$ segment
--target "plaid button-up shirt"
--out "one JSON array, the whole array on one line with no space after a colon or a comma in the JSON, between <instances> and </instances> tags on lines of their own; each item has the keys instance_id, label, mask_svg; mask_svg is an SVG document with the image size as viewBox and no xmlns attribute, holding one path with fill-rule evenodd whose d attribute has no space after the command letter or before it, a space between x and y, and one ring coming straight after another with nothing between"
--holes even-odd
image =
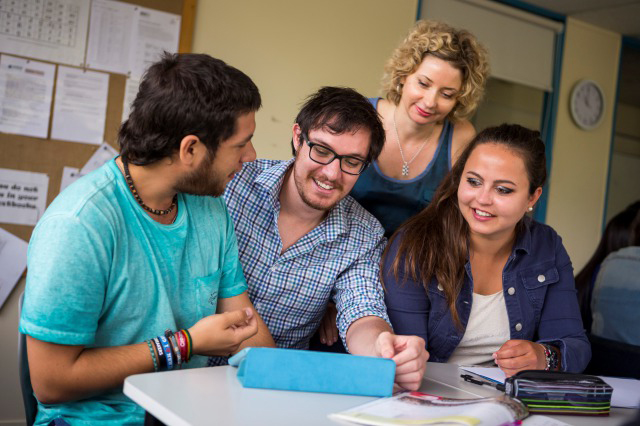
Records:
<instances>
[{"instance_id":1,"label":"plaid button-up shirt","mask_svg":"<svg viewBox=\"0 0 640 426\"><path fill-rule=\"evenodd\" d=\"M340 335L344 341L348 327L359 318L366 316L377 316L389 322L385 307L383 290L379 280L380 258L386 242L383 229L377 220L348 195L330 211L325 220L281 254L282 246L277 223L280 208L279 195L286 172L293 163L293 159L289 161L258 160L247 164L228 186L224 196L235 225L240 259L248 285L248 293L255 307L267 325L278 347L306 349L313 334L319 326L329 301L334 300L338 311L337 323Z\"/></svg>"}]
</instances>

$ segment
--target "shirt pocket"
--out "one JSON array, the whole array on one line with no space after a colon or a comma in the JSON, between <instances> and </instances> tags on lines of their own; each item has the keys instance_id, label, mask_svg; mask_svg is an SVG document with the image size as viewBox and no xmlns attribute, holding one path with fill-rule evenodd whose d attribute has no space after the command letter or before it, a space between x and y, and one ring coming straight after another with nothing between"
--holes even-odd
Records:
<instances>
[{"instance_id":1,"label":"shirt pocket","mask_svg":"<svg viewBox=\"0 0 640 426\"><path fill-rule=\"evenodd\" d=\"M221 272L219 270L210 275L202 277L194 278L195 295L196 299L195 301L196 311L199 318L200 319L216 313L217 303L221 276Z\"/></svg>"},{"instance_id":2,"label":"shirt pocket","mask_svg":"<svg viewBox=\"0 0 640 426\"><path fill-rule=\"evenodd\" d=\"M536 318L538 318L544 302L548 286L559 282L559 272L553 262L544 263L522 270L519 274L524 286L526 294L531 304L534 308L536 312Z\"/></svg>"}]
</instances>

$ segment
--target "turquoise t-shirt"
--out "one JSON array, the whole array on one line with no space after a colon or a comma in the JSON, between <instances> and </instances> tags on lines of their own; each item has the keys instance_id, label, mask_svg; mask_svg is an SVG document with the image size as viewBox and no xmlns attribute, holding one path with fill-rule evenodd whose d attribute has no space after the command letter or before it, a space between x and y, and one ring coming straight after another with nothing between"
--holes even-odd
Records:
<instances>
[{"instance_id":1,"label":"turquoise t-shirt","mask_svg":"<svg viewBox=\"0 0 640 426\"><path fill-rule=\"evenodd\" d=\"M76 182L55 199L36 226L29 244L27 285L20 324L20 331L42 341L68 345L83 345L89 348L135 344L162 334L167 329L176 330L190 327L200 319L215 312L218 298L237 296L246 290L246 283L238 258L237 245L232 223L222 198L204 197L182 194L178 195L178 213L174 224L164 226L152 220L136 202L115 162L111 160L101 168ZM37 424L45 424L60 416L72 424L143 424L144 411L123 394L120 388L99 396L71 403L38 406ZM206 366L207 357L195 356L185 367Z\"/></svg>"}]
</instances>

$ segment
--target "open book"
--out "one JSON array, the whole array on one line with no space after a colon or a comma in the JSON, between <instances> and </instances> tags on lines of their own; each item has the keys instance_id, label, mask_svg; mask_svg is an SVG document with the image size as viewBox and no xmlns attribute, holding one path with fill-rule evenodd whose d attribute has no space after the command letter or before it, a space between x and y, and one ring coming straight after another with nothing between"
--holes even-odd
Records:
<instances>
[{"instance_id":1,"label":"open book","mask_svg":"<svg viewBox=\"0 0 640 426\"><path fill-rule=\"evenodd\" d=\"M373 425L421 425L440 424L444 423L454 425L485 426L509 424L525 418L528 414L526 407L520 402L505 395L492 398L468 399L458 399L446 398L419 392L402 392L388 398L384 398L341 412L329 415L330 419L346 424Z\"/></svg>"}]
</instances>

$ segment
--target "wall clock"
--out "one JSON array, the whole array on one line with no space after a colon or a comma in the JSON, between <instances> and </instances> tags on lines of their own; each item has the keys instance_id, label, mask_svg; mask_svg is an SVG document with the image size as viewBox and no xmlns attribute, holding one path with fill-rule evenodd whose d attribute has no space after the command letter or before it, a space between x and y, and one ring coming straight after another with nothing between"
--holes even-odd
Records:
<instances>
[{"instance_id":1,"label":"wall clock","mask_svg":"<svg viewBox=\"0 0 640 426\"><path fill-rule=\"evenodd\" d=\"M605 100L603 92L599 85L595 82L591 80L581 80L573 87L570 97L570 110L572 118L576 124L582 129L587 130L591 130L597 127L600 123L604 115L604 106Z\"/></svg>"}]
</instances>

